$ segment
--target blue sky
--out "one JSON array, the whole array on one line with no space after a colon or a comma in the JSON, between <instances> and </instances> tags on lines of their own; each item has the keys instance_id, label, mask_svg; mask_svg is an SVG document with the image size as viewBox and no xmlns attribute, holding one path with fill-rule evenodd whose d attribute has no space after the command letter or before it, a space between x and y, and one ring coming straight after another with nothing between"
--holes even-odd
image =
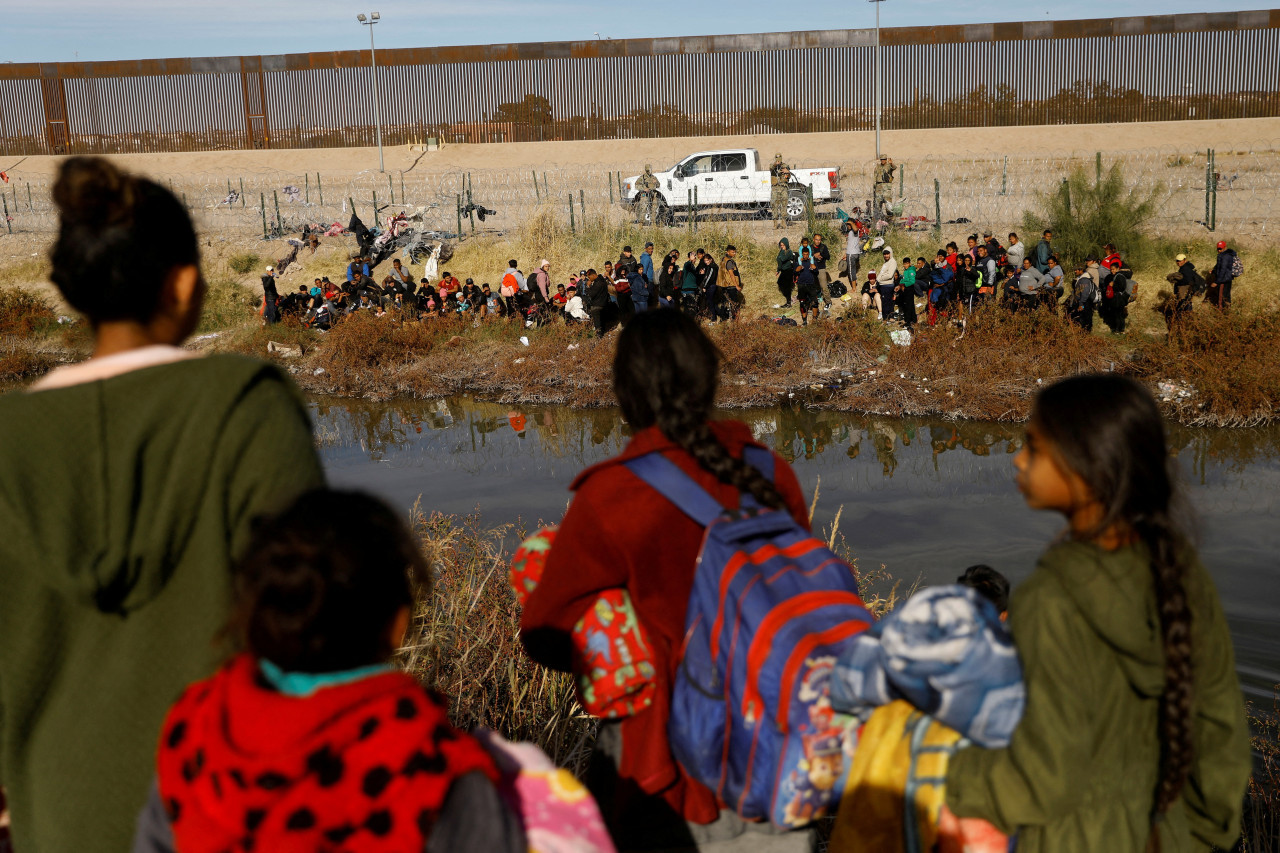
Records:
<instances>
[{"instance_id":1,"label":"blue sky","mask_svg":"<svg viewBox=\"0 0 1280 853\"><path fill-rule=\"evenodd\" d=\"M384 17L376 33L379 48L591 39L692 35L874 26L874 8L862 0L800 4L761 0L648 0L642 3L622 3L605 0L451 0L359 0L361 7L337 0L166 0L42 0L38 4L6 0L7 16L0 38L0 61L23 62L269 54L361 48L368 40L354 19L357 12L379 11ZM1120 4L1098 0L1079 0L1073 4L1033 2L997 4L975 0L888 0L881 4L881 26L976 23L997 20L1038 20L1271 8L1274 0L1222 2L1199 0L1135 0Z\"/></svg>"}]
</instances>

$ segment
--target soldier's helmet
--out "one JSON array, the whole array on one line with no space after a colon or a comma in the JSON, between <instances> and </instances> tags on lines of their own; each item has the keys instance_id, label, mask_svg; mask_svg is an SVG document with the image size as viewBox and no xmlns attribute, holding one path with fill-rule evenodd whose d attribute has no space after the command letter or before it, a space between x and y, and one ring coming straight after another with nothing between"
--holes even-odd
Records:
<instances>
[{"instance_id":1,"label":"soldier's helmet","mask_svg":"<svg viewBox=\"0 0 1280 853\"><path fill-rule=\"evenodd\" d=\"M644 168L644 172L647 174L651 172L651 164L645 164Z\"/></svg>"},{"instance_id":2,"label":"soldier's helmet","mask_svg":"<svg viewBox=\"0 0 1280 853\"><path fill-rule=\"evenodd\" d=\"M886 154L881 154L879 158L881 160L879 161L884 161L888 159Z\"/></svg>"},{"instance_id":3,"label":"soldier's helmet","mask_svg":"<svg viewBox=\"0 0 1280 853\"><path fill-rule=\"evenodd\" d=\"M775 161L781 161L782 159L782 155L781 153L777 153L776 155L775 153Z\"/></svg>"}]
</instances>

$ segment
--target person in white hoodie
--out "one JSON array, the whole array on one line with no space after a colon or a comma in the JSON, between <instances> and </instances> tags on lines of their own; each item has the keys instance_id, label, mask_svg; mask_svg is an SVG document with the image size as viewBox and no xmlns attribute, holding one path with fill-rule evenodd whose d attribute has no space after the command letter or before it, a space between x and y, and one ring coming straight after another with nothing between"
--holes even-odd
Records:
<instances>
[{"instance_id":1,"label":"person in white hoodie","mask_svg":"<svg viewBox=\"0 0 1280 853\"><path fill-rule=\"evenodd\" d=\"M884 261L877 274L876 281L876 287L879 293L879 300L882 320L888 322L892 317L893 313L895 280L898 269L897 263L890 246L884 245L882 252Z\"/></svg>"}]
</instances>

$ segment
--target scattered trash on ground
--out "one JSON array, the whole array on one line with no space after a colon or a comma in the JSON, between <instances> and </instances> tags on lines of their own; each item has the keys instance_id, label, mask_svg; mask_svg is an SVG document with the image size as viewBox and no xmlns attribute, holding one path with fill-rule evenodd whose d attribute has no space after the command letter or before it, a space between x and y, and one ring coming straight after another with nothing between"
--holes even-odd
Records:
<instances>
[{"instance_id":1,"label":"scattered trash on ground","mask_svg":"<svg viewBox=\"0 0 1280 853\"><path fill-rule=\"evenodd\" d=\"M299 347L292 347L273 341L268 341L267 348L268 353L272 353L285 358L301 357L304 351Z\"/></svg>"},{"instance_id":2,"label":"scattered trash on ground","mask_svg":"<svg viewBox=\"0 0 1280 853\"><path fill-rule=\"evenodd\" d=\"M1189 385L1184 385L1169 381L1162 381L1157 384L1157 388L1161 401L1168 402L1175 400L1189 399L1194 395L1195 391L1194 387Z\"/></svg>"}]
</instances>

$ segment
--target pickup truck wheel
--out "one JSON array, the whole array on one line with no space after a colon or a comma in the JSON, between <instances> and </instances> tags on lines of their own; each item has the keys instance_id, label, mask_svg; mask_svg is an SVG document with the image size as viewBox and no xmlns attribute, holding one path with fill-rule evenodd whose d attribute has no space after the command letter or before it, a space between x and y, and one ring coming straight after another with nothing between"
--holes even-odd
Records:
<instances>
[{"instance_id":1,"label":"pickup truck wheel","mask_svg":"<svg viewBox=\"0 0 1280 853\"><path fill-rule=\"evenodd\" d=\"M806 192L793 189L789 192L786 205L786 210L787 218L793 220L805 217L806 213L806 202L807 194Z\"/></svg>"}]
</instances>

